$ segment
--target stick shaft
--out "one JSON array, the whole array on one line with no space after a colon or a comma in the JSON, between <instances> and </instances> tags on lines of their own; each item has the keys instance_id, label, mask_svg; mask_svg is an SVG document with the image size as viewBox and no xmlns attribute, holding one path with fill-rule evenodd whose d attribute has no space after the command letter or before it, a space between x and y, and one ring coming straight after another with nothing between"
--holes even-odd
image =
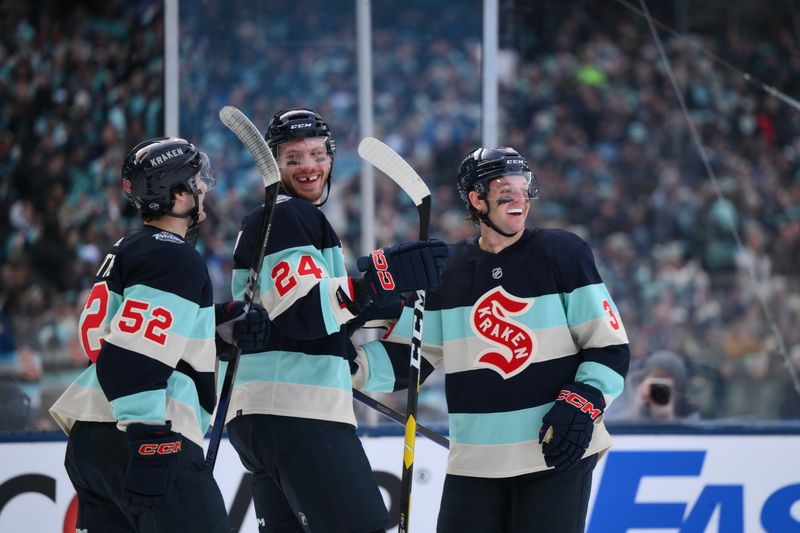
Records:
<instances>
[{"instance_id":1,"label":"stick shaft","mask_svg":"<svg viewBox=\"0 0 800 533\"><path fill-rule=\"evenodd\" d=\"M261 268L271 229L272 218L280 184L280 174L276 163L263 138L249 119L239 110L227 105L220 112L220 117L223 122L243 143L251 153L262 175L264 183L264 206L255 248L250 267L243 298L249 308L258 286L258 278ZM228 364L219 397L214 421L206 454L206 462L213 472L220 445L241 354L241 350L234 338L234 348Z\"/></svg>"},{"instance_id":2,"label":"stick shaft","mask_svg":"<svg viewBox=\"0 0 800 533\"><path fill-rule=\"evenodd\" d=\"M406 416L366 394L354 388L353 393L354 399L367 406L377 411L386 417L401 425L405 425ZM449 449L449 441L446 437L435 431L421 424L416 424L416 432L446 449Z\"/></svg>"}]
</instances>

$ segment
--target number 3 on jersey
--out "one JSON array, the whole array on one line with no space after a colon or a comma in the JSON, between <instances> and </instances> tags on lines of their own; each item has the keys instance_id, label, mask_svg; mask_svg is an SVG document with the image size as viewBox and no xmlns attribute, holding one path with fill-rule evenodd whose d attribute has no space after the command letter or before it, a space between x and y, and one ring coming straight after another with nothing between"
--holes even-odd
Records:
<instances>
[{"instance_id":1,"label":"number 3 on jersey","mask_svg":"<svg viewBox=\"0 0 800 533\"><path fill-rule=\"evenodd\" d=\"M611 306L608 301L604 299L602 303L604 311L610 316L609 323L614 330L619 330L620 326L619 322L616 317Z\"/></svg>"},{"instance_id":2,"label":"number 3 on jersey","mask_svg":"<svg viewBox=\"0 0 800 533\"><path fill-rule=\"evenodd\" d=\"M322 279L323 275L322 269L318 267L311 256L303 255L299 261L296 274L292 271L291 266L288 261L282 261L274 266L271 272L271 277L278 293L282 298L298 284L297 276L313 276L317 279Z\"/></svg>"}]
</instances>

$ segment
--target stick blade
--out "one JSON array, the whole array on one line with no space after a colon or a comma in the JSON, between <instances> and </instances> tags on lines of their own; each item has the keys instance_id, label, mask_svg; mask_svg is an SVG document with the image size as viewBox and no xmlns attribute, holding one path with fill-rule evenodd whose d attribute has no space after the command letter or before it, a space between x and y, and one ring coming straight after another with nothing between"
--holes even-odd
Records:
<instances>
[{"instance_id":1,"label":"stick blade","mask_svg":"<svg viewBox=\"0 0 800 533\"><path fill-rule=\"evenodd\" d=\"M409 196L418 207L422 204L423 200L430 197L430 190L414 169L396 152L390 147L378 139L371 137L367 137L361 141L358 147L358 153L362 158L380 170L388 177L397 183Z\"/></svg>"},{"instance_id":2,"label":"stick blade","mask_svg":"<svg viewBox=\"0 0 800 533\"><path fill-rule=\"evenodd\" d=\"M278 183L280 179L280 173L274 157L262 135L245 114L233 106L224 106L219 112L220 119L236 136L250 152L262 176L265 187Z\"/></svg>"}]
</instances>

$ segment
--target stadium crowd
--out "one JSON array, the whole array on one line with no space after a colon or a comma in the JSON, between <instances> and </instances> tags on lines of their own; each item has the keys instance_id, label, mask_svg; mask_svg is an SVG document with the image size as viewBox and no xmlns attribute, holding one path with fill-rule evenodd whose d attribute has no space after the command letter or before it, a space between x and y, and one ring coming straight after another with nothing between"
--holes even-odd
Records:
<instances>
[{"instance_id":1,"label":"stadium crowd","mask_svg":"<svg viewBox=\"0 0 800 533\"><path fill-rule=\"evenodd\" d=\"M668 361L682 405L675 419L797 419L800 411L790 372L800 372L800 282L795 264L800 256L800 112L717 63L710 52L790 95L800 95L800 38L774 13L708 23L689 40L662 33L663 42L709 163L701 157L646 21L619 3L602 8L582 2L568 10L550 9L545 21L523 10L501 12L499 140L526 155L542 189L529 223L572 230L591 243L603 278L621 311L631 343L630 392L653 366L651 355ZM59 2L0 2L0 364L4 398L18 398L18 409L4 408L0 429L54 429L45 409L84 365L78 342L77 324L89 279L107 247L127 228L139 223L120 195L118 173L125 150L143 138L161 134L163 119L163 14L160 2L140 0L62 6ZM206 258L218 298L228 298L232 247L241 218L261 199L250 196L256 178L250 156L216 118L222 104L237 105L262 128L277 109L298 105L314 107L331 123L337 145L332 196L325 209L346 245L349 265L360 252L357 65L354 3L342 2L311 10L305 2L208 1L199 9L181 1L181 134L209 153L220 184L198 247ZM373 63L376 135L392 145L419 171L434 192L433 235L451 242L466 236L463 207L455 193L455 172L464 154L480 143L480 1L472 0L464 8L429 17L422 1L409 2L400 13L385 1L373 1ZM388 180L376 178L377 245L416 236L416 213ZM433 421L445 411L440 383L426 383L420 397L421 412ZM623 401L607 415L619 421L644 420ZM299 85L307 90L303 102L287 100ZM400 408L401 396L383 398Z\"/></svg>"}]
</instances>

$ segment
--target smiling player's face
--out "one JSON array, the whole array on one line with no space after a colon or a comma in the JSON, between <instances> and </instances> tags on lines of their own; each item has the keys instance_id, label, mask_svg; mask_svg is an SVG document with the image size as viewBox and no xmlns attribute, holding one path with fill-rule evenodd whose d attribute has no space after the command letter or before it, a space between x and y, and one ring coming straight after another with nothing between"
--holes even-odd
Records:
<instances>
[{"instance_id":1,"label":"smiling player's face","mask_svg":"<svg viewBox=\"0 0 800 533\"><path fill-rule=\"evenodd\" d=\"M524 229L526 219L530 209L529 187L530 181L522 175L509 175L490 181L487 196L485 201L489 207L489 218L498 228L507 233L516 233Z\"/></svg>"},{"instance_id":2,"label":"smiling player's face","mask_svg":"<svg viewBox=\"0 0 800 533\"><path fill-rule=\"evenodd\" d=\"M326 138L322 137L294 140L278 145L278 155L277 162L281 172L281 180L283 188L290 194L314 203L321 198L325 184L329 177L331 166L331 159L326 146Z\"/></svg>"}]
</instances>

